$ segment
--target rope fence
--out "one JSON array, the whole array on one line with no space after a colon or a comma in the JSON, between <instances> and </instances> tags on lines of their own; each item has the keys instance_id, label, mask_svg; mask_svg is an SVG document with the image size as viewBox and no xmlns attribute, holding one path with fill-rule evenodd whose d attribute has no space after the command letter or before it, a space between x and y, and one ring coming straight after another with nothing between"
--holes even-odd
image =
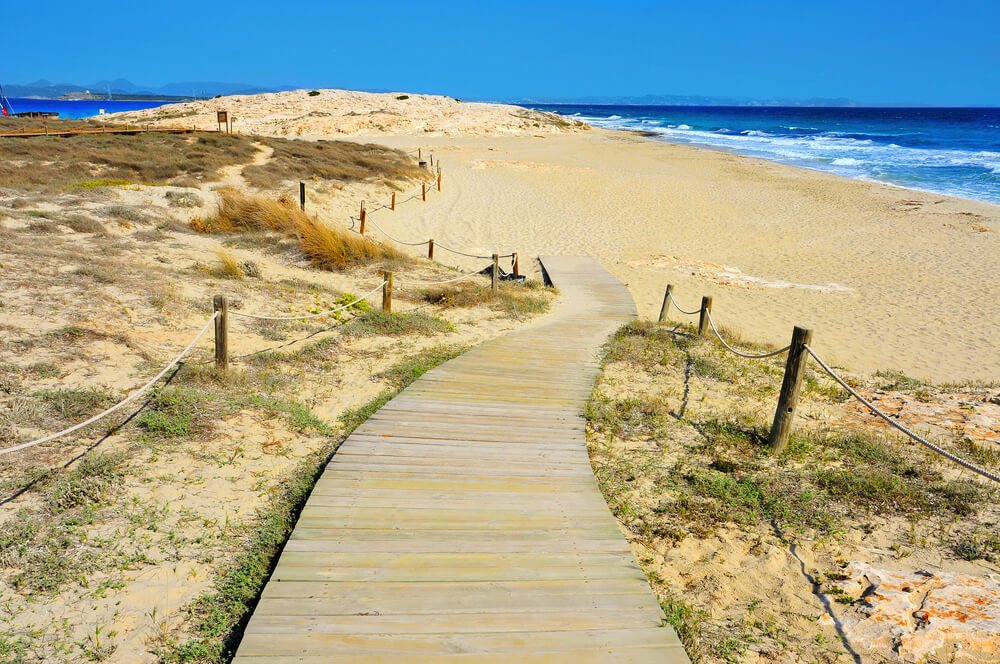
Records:
<instances>
[{"instance_id":1,"label":"rope fence","mask_svg":"<svg viewBox=\"0 0 1000 664\"><path fill-rule=\"evenodd\" d=\"M699 335L704 336L711 330L725 349L742 358L763 359L787 353L786 366L774 418L768 439L769 445L774 453L781 453L787 444L804 376L806 360L810 357L840 386L875 415L914 441L955 463L990 480L1000 483L1000 475L983 468L944 449L904 426L888 415L859 393L838 375L811 347L812 330L796 326L793 331L791 343L779 349L761 354L748 353L731 346L719 332L711 314L712 298L705 296L699 309L688 311L678 306L673 296L673 285L668 283L659 317L659 323L666 322L671 303L680 312L687 315L699 315Z\"/></svg>"},{"instance_id":2,"label":"rope fence","mask_svg":"<svg viewBox=\"0 0 1000 664\"><path fill-rule=\"evenodd\" d=\"M32 447L56 439L83 428L115 412L134 400L151 388L157 382L188 353L216 320L219 315L216 311L209 319L201 329L184 349L154 377L144 385L131 393L124 400L87 420L56 433L51 434L35 440L6 448L0 450L0 456Z\"/></svg>"}]
</instances>

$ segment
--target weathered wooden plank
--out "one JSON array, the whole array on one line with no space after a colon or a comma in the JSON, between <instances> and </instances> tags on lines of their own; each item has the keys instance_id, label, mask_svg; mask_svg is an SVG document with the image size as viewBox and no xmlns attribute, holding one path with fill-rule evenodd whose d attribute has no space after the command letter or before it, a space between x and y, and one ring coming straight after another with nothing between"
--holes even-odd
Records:
<instances>
[{"instance_id":1,"label":"weathered wooden plank","mask_svg":"<svg viewBox=\"0 0 1000 664\"><path fill-rule=\"evenodd\" d=\"M357 429L326 467L292 533L238 649L236 662L263 664L294 662L618 662L687 664L687 658L662 612L595 483L587 455L582 411L598 371L597 347L620 323L634 316L634 306L624 286L590 259L546 258L543 264L564 292L558 312L535 325L487 343L427 373Z\"/></svg>"}]
</instances>

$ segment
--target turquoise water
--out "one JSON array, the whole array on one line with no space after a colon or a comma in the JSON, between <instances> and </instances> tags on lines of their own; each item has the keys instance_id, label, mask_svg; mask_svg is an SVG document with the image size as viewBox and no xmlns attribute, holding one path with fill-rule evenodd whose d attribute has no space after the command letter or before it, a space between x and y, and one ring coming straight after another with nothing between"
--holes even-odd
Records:
<instances>
[{"instance_id":1,"label":"turquoise water","mask_svg":"<svg viewBox=\"0 0 1000 664\"><path fill-rule=\"evenodd\" d=\"M1000 204L1000 108L846 108L537 105L538 109L553 111L599 127L645 131L667 141L700 145L856 178Z\"/></svg>"},{"instance_id":2,"label":"turquoise water","mask_svg":"<svg viewBox=\"0 0 1000 664\"><path fill-rule=\"evenodd\" d=\"M60 100L12 98L9 100L14 112L41 111L58 112L61 118L74 119L96 116L100 115L102 110L106 113L124 112L158 107L171 102L154 101Z\"/></svg>"}]
</instances>

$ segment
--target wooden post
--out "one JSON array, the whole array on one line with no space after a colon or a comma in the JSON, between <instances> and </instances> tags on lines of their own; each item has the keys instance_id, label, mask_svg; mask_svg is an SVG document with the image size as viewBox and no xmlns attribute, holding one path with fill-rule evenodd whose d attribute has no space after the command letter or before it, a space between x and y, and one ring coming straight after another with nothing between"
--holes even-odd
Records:
<instances>
[{"instance_id":1,"label":"wooden post","mask_svg":"<svg viewBox=\"0 0 1000 664\"><path fill-rule=\"evenodd\" d=\"M383 285L383 293L382 310L391 314L392 306L393 276L393 272L389 271L383 271L383 274L385 282Z\"/></svg>"},{"instance_id":2,"label":"wooden post","mask_svg":"<svg viewBox=\"0 0 1000 664\"><path fill-rule=\"evenodd\" d=\"M418 148L418 161L423 161L422 158L422 149L420 148Z\"/></svg>"},{"instance_id":3,"label":"wooden post","mask_svg":"<svg viewBox=\"0 0 1000 664\"><path fill-rule=\"evenodd\" d=\"M513 272L514 276L519 276L519 261L518 252L513 252Z\"/></svg>"},{"instance_id":4,"label":"wooden post","mask_svg":"<svg viewBox=\"0 0 1000 664\"><path fill-rule=\"evenodd\" d=\"M442 177L440 172L438 172L437 177L437 189L440 193L441 187Z\"/></svg>"},{"instance_id":5,"label":"wooden post","mask_svg":"<svg viewBox=\"0 0 1000 664\"><path fill-rule=\"evenodd\" d=\"M434 167L434 161L433 154L432 152L429 156L429 164L432 171Z\"/></svg>"},{"instance_id":6,"label":"wooden post","mask_svg":"<svg viewBox=\"0 0 1000 664\"><path fill-rule=\"evenodd\" d=\"M661 307L658 322L661 323L666 322L669 308L670 300L673 288L673 284L668 284L665 293Z\"/></svg>"},{"instance_id":7,"label":"wooden post","mask_svg":"<svg viewBox=\"0 0 1000 664\"><path fill-rule=\"evenodd\" d=\"M433 261L434 255L434 240L430 239L428 242L428 259Z\"/></svg>"},{"instance_id":8,"label":"wooden post","mask_svg":"<svg viewBox=\"0 0 1000 664\"><path fill-rule=\"evenodd\" d=\"M223 295L215 295L213 298L213 308L217 315L214 322L215 336L215 360L216 368L223 371L228 370L228 298Z\"/></svg>"},{"instance_id":9,"label":"wooden post","mask_svg":"<svg viewBox=\"0 0 1000 664\"><path fill-rule=\"evenodd\" d=\"M498 290L499 272L499 255L495 253L491 255L493 261L491 275L491 289L495 294Z\"/></svg>"},{"instance_id":10,"label":"wooden post","mask_svg":"<svg viewBox=\"0 0 1000 664\"><path fill-rule=\"evenodd\" d=\"M303 212L305 210L306 194L306 190L305 183L300 181L299 192L300 204L300 208Z\"/></svg>"},{"instance_id":11,"label":"wooden post","mask_svg":"<svg viewBox=\"0 0 1000 664\"><path fill-rule=\"evenodd\" d=\"M703 296L702 301L699 318L699 335L704 337L707 333L710 325L708 318L708 315L712 308L712 296Z\"/></svg>"},{"instance_id":12,"label":"wooden post","mask_svg":"<svg viewBox=\"0 0 1000 664\"><path fill-rule=\"evenodd\" d=\"M804 347L812 342L812 329L795 326L793 330L792 340L788 352L785 371L773 422L768 441L771 451L775 454L780 454L786 447L798 400L806 362L808 355Z\"/></svg>"},{"instance_id":13,"label":"wooden post","mask_svg":"<svg viewBox=\"0 0 1000 664\"><path fill-rule=\"evenodd\" d=\"M426 198L427 186L425 181L423 184L422 182L422 200L426 202Z\"/></svg>"},{"instance_id":14,"label":"wooden post","mask_svg":"<svg viewBox=\"0 0 1000 664\"><path fill-rule=\"evenodd\" d=\"M361 207L359 215L360 221L360 234L364 236L365 229L366 215L365 202L366 201L362 200Z\"/></svg>"},{"instance_id":15,"label":"wooden post","mask_svg":"<svg viewBox=\"0 0 1000 664\"><path fill-rule=\"evenodd\" d=\"M396 207L396 194L394 191L391 195L391 210L394 211Z\"/></svg>"}]
</instances>

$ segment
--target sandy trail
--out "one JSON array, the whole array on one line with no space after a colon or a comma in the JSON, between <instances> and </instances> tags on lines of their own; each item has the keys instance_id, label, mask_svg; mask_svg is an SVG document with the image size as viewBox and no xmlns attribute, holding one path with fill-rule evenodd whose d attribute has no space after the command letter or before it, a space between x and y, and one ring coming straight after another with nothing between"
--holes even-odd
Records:
<instances>
[{"instance_id":1,"label":"sandy trail","mask_svg":"<svg viewBox=\"0 0 1000 664\"><path fill-rule=\"evenodd\" d=\"M814 328L816 350L831 361L859 371L893 368L930 381L995 380L1000 374L1000 327L1000 287L992 276L1000 250L1000 207L825 174L736 155L653 141L623 132L597 131L562 135L505 137L387 136L378 141L397 148L431 147L444 169L444 191L378 215L378 221L391 233L407 239L435 238L437 242L475 253L519 251L523 259L543 253L590 254L629 286L644 317L657 315L665 283L674 283L677 300L686 308L696 308L702 295L713 295L715 320L755 339L784 345L796 323ZM482 262L455 258L454 264L475 268ZM528 260L521 260L522 270L537 270ZM690 320L673 311L673 320Z\"/></svg>"}]
</instances>

